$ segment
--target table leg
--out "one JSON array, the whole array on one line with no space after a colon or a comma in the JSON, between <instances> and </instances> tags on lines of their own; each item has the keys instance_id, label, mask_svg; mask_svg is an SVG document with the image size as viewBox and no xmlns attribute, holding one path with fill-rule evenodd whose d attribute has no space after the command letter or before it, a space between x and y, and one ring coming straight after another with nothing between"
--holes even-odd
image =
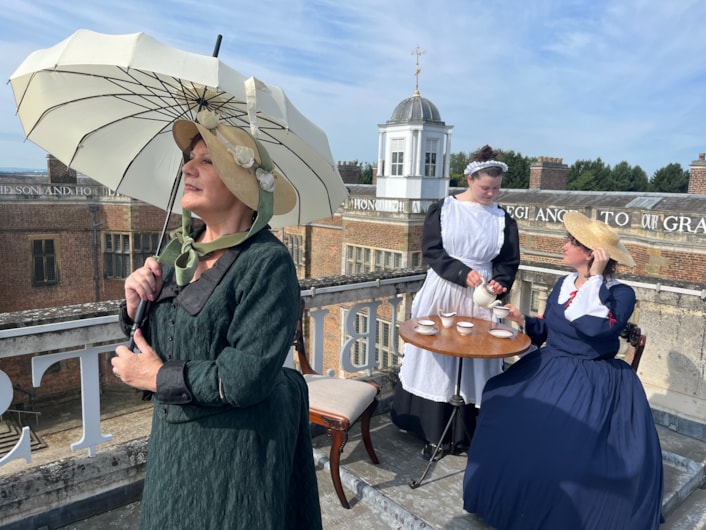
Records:
<instances>
[{"instance_id":1,"label":"table leg","mask_svg":"<svg viewBox=\"0 0 706 530\"><path fill-rule=\"evenodd\" d=\"M456 416L459 412L461 407L466 405L460 393L460 389L462 372L462 364L463 358L458 357L456 385L455 386L455 394L450 398L449 402L453 407L452 412L442 434L440 439L435 448L422 474L419 479L409 481L410 488L415 489L420 486L427 474L437 454L441 449L443 441L450 427L455 435L455 426L454 421ZM452 440L455 438L452 435Z\"/></svg>"}]
</instances>

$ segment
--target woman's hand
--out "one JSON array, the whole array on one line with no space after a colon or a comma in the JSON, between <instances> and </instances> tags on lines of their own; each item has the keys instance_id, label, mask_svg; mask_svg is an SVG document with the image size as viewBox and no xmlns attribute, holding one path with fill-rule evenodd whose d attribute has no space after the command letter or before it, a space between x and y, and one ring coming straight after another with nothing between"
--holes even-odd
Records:
<instances>
[{"instance_id":1,"label":"woman's hand","mask_svg":"<svg viewBox=\"0 0 706 530\"><path fill-rule=\"evenodd\" d=\"M481 274L475 270L471 270L467 275L466 282L467 286L475 288L479 286L483 283L483 278ZM488 287L494 291L498 295L504 294L508 289L498 282L494 280L490 280L488 283Z\"/></svg>"},{"instance_id":2,"label":"woman's hand","mask_svg":"<svg viewBox=\"0 0 706 530\"><path fill-rule=\"evenodd\" d=\"M141 330L137 329L134 334L135 344L141 353L134 353L125 346L120 346L115 350L116 356L111 359L111 363L113 367L113 373L124 383L137 389L156 392L157 373L163 364L160 358L147 342L144 337Z\"/></svg>"},{"instance_id":3,"label":"woman's hand","mask_svg":"<svg viewBox=\"0 0 706 530\"><path fill-rule=\"evenodd\" d=\"M507 288L498 282L494 280L490 280L490 282L488 282L488 286L498 295L501 295L507 292Z\"/></svg>"},{"instance_id":4,"label":"woman's hand","mask_svg":"<svg viewBox=\"0 0 706 530\"><path fill-rule=\"evenodd\" d=\"M466 282L467 286L472 287L478 287L483 281L483 277L475 270L471 270L467 275Z\"/></svg>"},{"instance_id":5,"label":"woman's hand","mask_svg":"<svg viewBox=\"0 0 706 530\"><path fill-rule=\"evenodd\" d=\"M590 276L601 276L610 258L607 251L601 247L595 247L592 251L592 256L593 260L590 267L589 272Z\"/></svg>"},{"instance_id":6,"label":"woman's hand","mask_svg":"<svg viewBox=\"0 0 706 530\"><path fill-rule=\"evenodd\" d=\"M161 265L154 257L148 257L143 267L136 269L126 280L124 286L127 312L129 317L134 320L140 300L154 301L156 295L160 290L162 286L162 270Z\"/></svg>"},{"instance_id":7,"label":"woman's hand","mask_svg":"<svg viewBox=\"0 0 706 530\"><path fill-rule=\"evenodd\" d=\"M506 317L504 317L505 320L509 320L517 323L522 326L525 324L525 318L524 314L519 311L516 307L511 304L506 304L504 307L510 308L510 311Z\"/></svg>"}]
</instances>

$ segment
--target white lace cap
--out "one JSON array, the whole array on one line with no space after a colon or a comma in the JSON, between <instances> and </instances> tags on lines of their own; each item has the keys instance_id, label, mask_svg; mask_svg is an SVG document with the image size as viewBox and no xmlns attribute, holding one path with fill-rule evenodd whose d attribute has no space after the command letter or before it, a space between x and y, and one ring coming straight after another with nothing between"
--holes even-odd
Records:
<instances>
[{"instance_id":1,"label":"white lace cap","mask_svg":"<svg viewBox=\"0 0 706 530\"><path fill-rule=\"evenodd\" d=\"M508 167L505 163L498 161L492 160L481 162L473 161L468 164L464 171L464 175L471 175L476 172L485 169L492 167L496 167L501 168L503 172L508 172Z\"/></svg>"}]
</instances>

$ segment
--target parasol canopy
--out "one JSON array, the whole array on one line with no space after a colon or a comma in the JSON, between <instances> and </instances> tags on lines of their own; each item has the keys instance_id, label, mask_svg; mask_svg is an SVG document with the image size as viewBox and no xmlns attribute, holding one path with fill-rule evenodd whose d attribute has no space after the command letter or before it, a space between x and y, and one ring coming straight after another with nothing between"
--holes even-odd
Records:
<instances>
[{"instance_id":1,"label":"parasol canopy","mask_svg":"<svg viewBox=\"0 0 706 530\"><path fill-rule=\"evenodd\" d=\"M225 123L247 129L264 144L276 168L294 187L298 200L290 212L274 216L270 222L271 227L293 226L332 216L347 196L347 192L333 160L325 133L297 110L281 89L240 73L213 57L185 52L163 44L145 34L110 35L80 30L51 48L35 51L26 58L10 78L18 115L27 138L67 165L117 192L171 211L170 191L179 177L183 156L172 137L172 125L176 120L195 119L199 110L210 109ZM179 211L180 190L174 202L174 211Z\"/></svg>"}]
</instances>

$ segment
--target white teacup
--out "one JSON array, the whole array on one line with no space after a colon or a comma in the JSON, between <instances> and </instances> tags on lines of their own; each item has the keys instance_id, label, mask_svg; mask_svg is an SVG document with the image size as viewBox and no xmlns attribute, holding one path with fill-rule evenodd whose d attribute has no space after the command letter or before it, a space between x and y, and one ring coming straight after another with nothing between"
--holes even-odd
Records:
<instances>
[{"instance_id":1,"label":"white teacup","mask_svg":"<svg viewBox=\"0 0 706 530\"><path fill-rule=\"evenodd\" d=\"M493 290L489 288L484 278L481 284L474 288L473 295L473 300L475 304L485 307L489 307L496 300L497 296Z\"/></svg>"},{"instance_id":2,"label":"white teacup","mask_svg":"<svg viewBox=\"0 0 706 530\"><path fill-rule=\"evenodd\" d=\"M475 325L471 322L465 321L460 321L456 323L456 328L458 333L462 335L467 335L471 333L474 326Z\"/></svg>"},{"instance_id":3,"label":"white teacup","mask_svg":"<svg viewBox=\"0 0 706 530\"><path fill-rule=\"evenodd\" d=\"M440 309L437 312L442 324L443 328L449 328L453 326L454 320L457 313L455 312L445 312Z\"/></svg>"},{"instance_id":4,"label":"white teacup","mask_svg":"<svg viewBox=\"0 0 706 530\"><path fill-rule=\"evenodd\" d=\"M435 322L432 320L424 319L417 321L417 325L420 330L424 332L429 332L433 331L435 327Z\"/></svg>"},{"instance_id":5,"label":"white teacup","mask_svg":"<svg viewBox=\"0 0 706 530\"><path fill-rule=\"evenodd\" d=\"M505 306L497 305L492 308L493 310L494 315L498 318L506 318L510 311L510 308Z\"/></svg>"}]
</instances>

